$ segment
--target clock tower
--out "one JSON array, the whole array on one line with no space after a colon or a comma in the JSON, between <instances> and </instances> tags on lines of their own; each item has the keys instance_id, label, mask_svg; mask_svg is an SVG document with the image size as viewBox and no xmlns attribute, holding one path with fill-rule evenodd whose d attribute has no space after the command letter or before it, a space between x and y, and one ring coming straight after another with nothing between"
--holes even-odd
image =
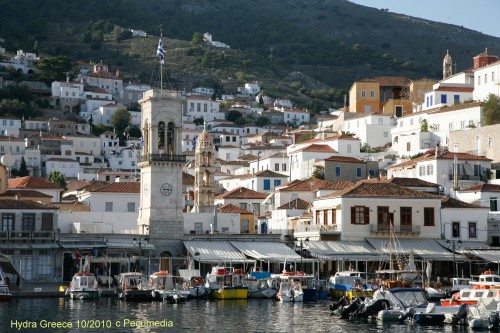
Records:
<instances>
[{"instance_id":1,"label":"clock tower","mask_svg":"<svg viewBox=\"0 0 500 333\"><path fill-rule=\"evenodd\" d=\"M142 155L139 164L141 171L140 207L138 221L138 230L140 234L148 234L150 241L154 244L158 251L169 251L173 256L182 254L182 242L184 233L183 222L182 191L182 171L187 158L182 154L181 139L182 119L185 103L179 92L163 90L148 90L140 101L142 114L141 119L141 128L143 136Z\"/></svg>"}]
</instances>

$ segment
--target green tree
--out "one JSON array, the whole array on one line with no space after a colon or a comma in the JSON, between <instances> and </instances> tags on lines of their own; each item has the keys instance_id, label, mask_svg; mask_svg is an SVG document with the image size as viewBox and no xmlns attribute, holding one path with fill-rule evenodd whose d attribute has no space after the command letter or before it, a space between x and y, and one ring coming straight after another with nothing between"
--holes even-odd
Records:
<instances>
[{"instance_id":1,"label":"green tree","mask_svg":"<svg viewBox=\"0 0 500 333\"><path fill-rule=\"evenodd\" d=\"M24 156L22 156L22 158L20 168L18 174L19 177L23 177L28 176L30 175Z\"/></svg>"},{"instance_id":2,"label":"green tree","mask_svg":"<svg viewBox=\"0 0 500 333\"><path fill-rule=\"evenodd\" d=\"M325 177L324 171L324 167L320 165L316 165L315 167L314 165L314 169L311 177L319 179L324 180L324 175Z\"/></svg>"},{"instance_id":3,"label":"green tree","mask_svg":"<svg viewBox=\"0 0 500 333\"><path fill-rule=\"evenodd\" d=\"M66 191L67 189L67 183L65 178L63 174L58 171L52 171L48 176L47 180L50 182L58 185L65 190L62 191Z\"/></svg>"},{"instance_id":4,"label":"green tree","mask_svg":"<svg viewBox=\"0 0 500 333\"><path fill-rule=\"evenodd\" d=\"M38 40L35 40L35 42L33 48L33 52L36 54L40 53L39 52L39 44Z\"/></svg>"},{"instance_id":5,"label":"green tree","mask_svg":"<svg viewBox=\"0 0 500 333\"><path fill-rule=\"evenodd\" d=\"M236 120L237 119L242 117L242 116L241 112L235 110L231 110L227 115L226 118L228 121L235 122Z\"/></svg>"},{"instance_id":6,"label":"green tree","mask_svg":"<svg viewBox=\"0 0 500 333\"><path fill-rule=\"evenodd\" d=\"M486 100L482 103L484 122L485 125L492 125L500 123L500 97L492 94L490 94Z\"/></svg>"},{"instance_id":7,"label":"green tree","mask_svg":"<svg viewBox=\"0 0 500 333\"><path fill-rule=\"evenodd\" d=\"M92 134L95 136L99 136L107 130L109 129L101 123L100 123L97 125L92 127Z\"/></svg>"},{"instance_id":8,"label":"green tree","mask_svg":"<svg viewBox=\"0 0 500 333\"><path fill-rule=\"evenodd\" d=\"M35 66L37 70L37 74L38 78L50 84L54 81L64 80L66 76L66 72L71 71L73 64L70 58L63 56L57 56L55 57L51 57L41 58L37 65Z\"/></svg>"},{"instance_id":9,"label":"green tree","mask_svg":"<svg viewBox=\"0 0 500 333\"><path fill-rule=\"evenodd\" d=\"M261 116L257 118L255 122L256 125L262 127L268 125L270 122L269 118L264 116Z\"/></svg>"},{"instance_id":10,"label":"green tree","mask_svg":"<svg viewBox=\"0 0 500 333\"><path fill-rule=\"evenodd\" d=\"M205 118L202 117L194 119L193 123L198 126L201 125L205 124L204 123L204 119Z\"/></svg>"},{"instance_id":11,"label":"green tree","mask_svg":"<svg viewBox=\"0 0 500 333\"><path fill-rule=\"evenodd\" d=\"M425 119L423 119L421 123L421 132L427 132L429 131L428 124L427 120Z\"/></svg>"},{"instance_id":12,"label":"green tree","mask_svg":"<svg viewBox=\"0 0 500 333\"><path fill-rule=\"evenodd\" d=\"M260 106L264 106L264 102L262 94L259 95L259 99L258 103Z\"/></svg>"},{"instance_id":13,"label":"green tree","mask_svg":"<svg viewBox=\"0 0 500 333\"><path fill-rule=\"evenodd\" d=\"M122 132L130 125L130 121L131 117L129 112L124 108L120 108L112 115L111 120L111 125L115 128L117 132L121 133Z\"/></svg>"},{"instance_id":14,"label":"green tree","mask_svg":"<svg viewBox=\"0 0 500 333\"><path fill-rule=\"evenodd\" d=\"M86 43L91 43L92 41L92 32L90 31L85 31L84 35L83 36L83 41Z\"/></svg>"},{"instance_id":15,"label":"green tree","mask_svg":"<svg viewBox=\"0 0 500 333\"><path fill-rule=\"evenodd\" d=\"M142 133L140 129L137 125L132 125L127 128L126 131L129 135L131 137L136 138L140 138L142 135Z\"/></svg>"},{"instance_id":16,"label":"green tree","mask_svg":"<svg viewBox=\"0 0 500 333\"><path fill-rule=\"evenodd\" d=\"M203 46L203 37L201 33L199 32L195 32L192 37L191 46L194 48L199 48Z\"/></svg>"}]
</instances>

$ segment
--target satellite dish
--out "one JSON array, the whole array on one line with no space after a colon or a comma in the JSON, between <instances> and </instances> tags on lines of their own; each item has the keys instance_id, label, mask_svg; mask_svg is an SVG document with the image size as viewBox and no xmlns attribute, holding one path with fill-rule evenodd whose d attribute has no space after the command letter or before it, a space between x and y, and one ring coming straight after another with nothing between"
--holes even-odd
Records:
<instances>
[{"instance_id":1,"label":"satellite dish","mask_svg":"<svg viewBox=\"0 0 500 333\"><path fill-rule=\"evenodd\" d=\"M10 154L6 154L2 156L0 160L1 164L7 167L10 167L14 165L15 163L15 158Z\"/></svg>"}]
</instances>

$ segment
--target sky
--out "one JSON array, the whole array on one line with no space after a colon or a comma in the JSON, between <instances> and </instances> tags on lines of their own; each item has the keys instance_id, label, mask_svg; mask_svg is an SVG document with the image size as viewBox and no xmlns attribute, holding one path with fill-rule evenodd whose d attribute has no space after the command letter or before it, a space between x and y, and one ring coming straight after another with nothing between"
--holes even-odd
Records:
<instances>
[{"instance_id":1,"label":"sky","mask_svg":"<svg viewBox=\"0 0 500 333\"><path fill-rule=\"evenodd\" d=\"M491 36L500 37L500 0L399 0L348 0L351 2L362 5L379 9L383 8L395 13L399 13L434 21L462 26L466 28L478 31Z\"/></svg>"}]
</instances>

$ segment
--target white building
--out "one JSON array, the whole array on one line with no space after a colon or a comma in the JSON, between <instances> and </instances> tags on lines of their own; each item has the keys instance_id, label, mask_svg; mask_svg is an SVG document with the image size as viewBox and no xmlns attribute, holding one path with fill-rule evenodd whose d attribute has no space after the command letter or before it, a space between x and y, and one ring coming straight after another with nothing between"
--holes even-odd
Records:
<instances>
[{"instance_id":1,"label":"white building","mask_svg":"<svg viewBox=\"0 0 500 333\"><path fill-rule=\"evenodd\" d=\"M2 116L4 117L0 117L0 136L12 136L17 138L19 135L20 130L22 126L21 119L10 117Z\"/></svg>"},{"instance_id":2,"label":"white building","mask_svg":"<svg viewBox=\"0 0 500 333\"><path fill-rule=\"evenodd\" d=\"M188 117L188 120L193 121L199 118L203 118L207 122L212 121L215 119L224 119L225 117L224 113L219 112L220 108L220 103L217 101L211 100L211 98L207 96L192 95L186 98L187 107L185 115Z\"/></svg>"},{"instance_id":3,"label":"white building","mask_svg":"<svg viewBox=\"0 0 500 333\"><path fill-rule=\"evenodd\" d=\"M391 142L391 129L396 128L396 119L389 115L378 113L380 114L361 114L356 117L344 120L344 128L351 133L355 133L356 137L360 139L362 145L367 144L371 147L382 147Z\"/></svg>"},{"instance_id":4,"label":"white building","mask_svg":"<svg viewBox=\"0 0 500 333\"><path fill-rule=\"evenodd\" d=\"M69 158L50 158L45 161L45 168L47 176L52 172L57 171L63 175L68 178L77 178L79 173L79 166L80 168L79 162L73 159Z\"/></svg>"},{"instance_id":5,"label":"white building","mask_svg":"<svg viewBox=\"0 0 500 333\"><path fill-rule=\"evenodd\" d=\"M244 87L238 87L238 92L242 94L249 95L253 96L259 93L261 89L259 85L256 83L245 83Z\"/></svg>"}]
</instances>

